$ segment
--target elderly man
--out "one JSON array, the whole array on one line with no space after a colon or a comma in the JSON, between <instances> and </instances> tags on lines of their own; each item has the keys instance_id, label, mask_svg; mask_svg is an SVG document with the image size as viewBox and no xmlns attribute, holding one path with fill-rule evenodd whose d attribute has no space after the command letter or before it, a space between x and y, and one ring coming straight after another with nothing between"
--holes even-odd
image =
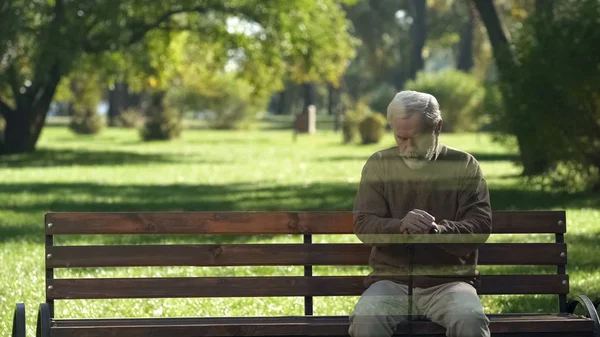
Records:
<instances>
[{"instance_id":1,"label":"elderly man","mask_svg":"<svg viewBox=\"0 0 600 337\"><path fill-rule=\"evenodd\" d=\"M491 212L488 188L478 163L472 155L439 143L442 120L438 102L433 95L412 91L402 91L397 94L388 106L387 116L394 133L397 146L374 153L364 165L354 207L354 232L362 242L372 245L370 265L373 270L365 280L366 291L361 296L350 316L349 334L353 337L373 337L390 336L396 332L401 322L412 318L411 314L428 319L446 328L446 336L468 337L489 336L489 322L476 291L478 283L477 259L479 246L488 239L491 229Z\"/></svg>"}]
</instances>

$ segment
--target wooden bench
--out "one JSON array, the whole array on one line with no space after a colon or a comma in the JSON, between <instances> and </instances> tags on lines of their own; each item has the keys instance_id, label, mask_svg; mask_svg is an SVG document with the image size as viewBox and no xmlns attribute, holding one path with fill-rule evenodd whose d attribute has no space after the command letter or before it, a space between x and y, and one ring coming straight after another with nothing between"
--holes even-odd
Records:
<instances>
[{"instance_id":1,"label":"wooden bench","mask_svg":"<svg viewBox=\"0 0 600 337\"><path fill-rule=\"evenodd\" d=\"M350 276L312 276L312 266L366 266L371 247L358 243L312 243L312 234L352 234L352 212L196 212L146 213L48 213L45 218L46 238L46 302L40 305L37 326L37 335L41 337L170 336L186 337L197 336L348 336L348 316L313 316L313 296L360 296L364 290L364 275ZM569 302L569 279L566 273L567 249L564 239L566 228L565 211L537 212L503 211L493 213L493 234L520 234L521 243L486 243L480 249L479 265L556 266L556 273L517 275L482 275L479 293L483 296L495 294L554 294L557 299L556 311L547 313L512 313L490 314L492 336L600 336L598 315L591 301L586 296L573 296ZM267 317L129 318L86 319L54 317L55 302L82 299L229 297L267 297L271 296L304 297L304 315ZM90 267L99 268L150 266L281 266L304 266L304 276L148 278L55 278L55 269ZM210 244L128 245L54 245L55 238L68 235L93 235L97 234L169 235L174 234L197 235L201 234L268 235L297 234L303 238L303 244L223 244L216 242ZM411 329L414 336L443 336L446 330L430 321L414 321ZM527 234L551 233L552 241L545 243L530 243ZM584 314L572 314L579 304Z\"/></svg>"}]
</instances>

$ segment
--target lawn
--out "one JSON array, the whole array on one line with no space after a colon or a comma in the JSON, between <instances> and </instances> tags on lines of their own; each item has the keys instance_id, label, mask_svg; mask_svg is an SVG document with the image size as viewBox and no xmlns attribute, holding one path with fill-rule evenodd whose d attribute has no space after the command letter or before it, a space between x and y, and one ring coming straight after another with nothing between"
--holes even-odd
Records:
<instances>
[{"instance_id":1,"label":"lawn","mask_svg":"<svg viewBox=\"0 0 600 337\"><path fill-rule=\"evenodd\" d=\"M294 143L291 132L277 127L264 131L230 132L195 129L186 131L181 139L171 142L142 143L136 132L131 130L108 129L96 137L75 136L63 126L51 126L44 130L36 153L0 158L0 335L9 335L15 302L26 302L29 335L33 336L37 306L43 301L45 272L43 268L43 216L46 211L154 211L281 210L351 210L362 166L370 153L392 145L393 140L389 133L379 145L341 145L341 134L321 130L314 136L300 135ZM595 299L600 298L600 196L591 194L547 194L518 178L519 168L511 163L516 154L491 141L486 134L443 134L442 142L471 152L478 158L489 185L493 209L567 209L569 260L568 272L571 276L571 287L574 294L586 294ZM208 300L192 299L89 301L57 302L56 317L141 317L302 314L302 298L219 299ZM56 271L58 277L136 276L261 275L302 275L302 268L274 267L241 268L152 268ZM486 312L518 311L529 312L556 310L556 298L552 296L483 296ZM315 299L315 314L348 315L357 297L341 297L329 300ZM315 268L315 275L334 275L367 274L367 268L320 268ZM302 242L299 236L278 236L266 239L248 238L247 242ZM214 242L215 237L155 238L162 241ZM359 242L354 236L319 237L315 241ZM486 273L520 269L509 266L481 268ZM516 241L518 236L492 236L492 241ZM124 237L120 241L140 243L140 238ZM550 240L550 236L534 236L531 240ZM554 272L555 268L543 268L536 271Z\"/></svg>"}]
</instances>

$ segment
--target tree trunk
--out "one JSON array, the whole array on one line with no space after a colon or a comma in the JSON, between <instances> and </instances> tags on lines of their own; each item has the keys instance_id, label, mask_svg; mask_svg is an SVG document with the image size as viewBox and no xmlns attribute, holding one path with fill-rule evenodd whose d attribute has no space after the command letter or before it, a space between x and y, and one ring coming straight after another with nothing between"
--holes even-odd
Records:
<instances>
[{"instance_id":1,"label":"tree trunk","mask_svg":"<svg viewBox=\"0 0 600 337\"><path fill-rule=\"evenodd\" d=\"M108 111L109 123L110 126L115 126L117 119L120 115L122 111L139 105L140 99L140 95L130 93L128 83L122 82L116 82L114 89L109 91L109 107Z\"/></svg>"},{"instance_id":2,"label":"tree trunk","mask_svg":"<svg viewBox=\"0 0 600 337\"><path fill-rule=\"evenodd\" d=\"M314 83L310 82L309 83L305 83L303 84L304 94L304 99L303 112L306 113L311 105L316 107L316 90Z\"/></svg>"},{"instance_id":3,"label":"tree trunk","mask_svg":"<svg viewBox=\"0 0 600 337\"><path fill-rule=\"evenodd\" d=\"M276 112L277 115L282 115L286 114L289 98L289 94L286 89L285 87L278 95L279 95Z\"/></svg>"},{"instance_id":4,"label":"tree trunk","mask_svg":"<svg viewBox=\"0 0 600 337\"><path fill-rule=\"evenodd\" d=\"M44 108L42 107L34 108L30 107L17 109L5 116L5 120L6 124L4 132L4 137L3 141L0 145L0 153L1 155L33 152L43 127L49 105Z\"/></svg>"},{"instance_id":5,"label":"tree trunk","mask_svg":"<svg viewBox=\"0 0 600 337\"><path fill-rule=\"evenodd\" d=\"M461 32L459 46L457 65L457 69L465 72L469 72L473 66L473 31L474 27L473 14L473 8L468 4L467 12L468 10L468 21L464 25Z\"/></svg>"},{"instance_id":6,"label":"tree trunk","mask_svg":"<svg viewBox=\"0 0 600 337\"><path fill-rule=\"evenodd\" d=\"M302 84L304 99L304 105L302 113L296 115L294 125L295 133L305 133L314 134L316 131L316 92L314 83L311 82Z\"/></svg>"},{"instance_id":7,"label":"tree trunk","mask_svg":"<svg viewBox=\"0 0 600 337\"><path fill-rule=\"evenodd\" d=\"M33 83L39 83L39 87L37 86L30 91L18 95L14 89L12 94L15 95L16 109L9 109L4 103L0 101L0 106L4 107L3 111L8 112L3 114L6 122L6 126L4 132L4 138L0 146L0 155L33 152L44 125L49 108L64 70L57 61L48 68L48 72L44 74L43 80L37 80Z\"/></svg>"},{"instance_id":8,"label":"tree trunk","mask_svg":"<svg viewBox=\"0 0 600 337\"><path fill-rule=\"evenodd\" d=\"M473 0L476 8L487 30L493 53L500 76L500 86L504 101L504 105L510 120L511 133L515 135L519 146L521 162L524 168L523 175L537 175L545 172L551 167L551 163L543 148L543 144L539 144L530 134L535 126L535 121L530 120L526 112L521 113L517 95L514 91L519 91L518 71L516 63L510 49L507 37L502 29L499 17L492 0Z\"/></svg>"},{"instance_id":9,"label":"tree trunk","mask_svg":"<svg viewBox=\"0 0 600 337\"><path fill-rule=\"evenodd\" d=\"M8 64L9 81L11 84L16 108L7 113L3 113L6 123L6 127L4 131L4 138L0 146L0 155L24 153L35 151L36 144L41 134L49 108L54 96L59 82L64 75L69 72L72 62L76 55L74 52L69 54L72 50L62 32L61 28L65 19L64 0L56 0L53 12L53 19L42 32L39 39L41 54L38 62L34 67L32 85L24 92L18 89L15 64ZM1 101L0 105L6 106Z\"/></svg>"},{"instance_id":10,"label":"tree trunk","mask_svg":"<svg viewBox=\"0 0 600 337\"><path fill-rule=\"evenodd\" d=\"M334 115L335 111L336 102L335 101L335 89L331 83L327 83L328 91L328 102L327 100L328 106L328 115L330 116Z\"/></svg>"},{"instance_id":11,"label":"tree trunk","mask_svg":"<svg viewBox=\"0 0 600 337\"><path fill-rule=\"evenodd\" d=\"M345 95L347 95L347 88L345 79L342 76L340 83L340 87L337 91L337 99L338 105L335 111L334 124L334 131L336 132L340 131L341 127L341 118L345 115L346 109L344 98Z\"/></svg>"},{"instance_id":12,"label":"tree trunk","mask_svg":"<svg viewBox=\"0 0 600 337\"><path fill-rule=\"evenodd\" d=\"M424 67L424 61L422 55L422 51L426 41L427 30L426 25L426 0L410 0L409 4L411 17L414 19L410 27L410 32L412 39L412 44L410 64L409 79L414 79L418 71L422 70Z\"/></svg>"},{"instance_id":13,"label":"tree trunk","mask_svg":"<svg viewBox=\"0 0 600 337\"><path fill-rule=\"evenodd\" d=\"M114 88L109 90L109 96L108 101L109 99L108 116L108 125L110 126L114 126L116 125L116 121L118 117L120 112L119 109L119 93L118 91L119 83L116 83Z\"/></svg>"}]
</instances>

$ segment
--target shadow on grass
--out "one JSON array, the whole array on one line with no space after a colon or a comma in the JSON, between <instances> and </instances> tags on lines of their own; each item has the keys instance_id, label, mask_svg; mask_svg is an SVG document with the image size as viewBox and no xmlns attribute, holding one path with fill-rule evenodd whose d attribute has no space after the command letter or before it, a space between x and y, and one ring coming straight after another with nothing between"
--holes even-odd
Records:
<instances>
[{"instance_id":1,"label":"shadow on grass","mask_svg":"<svg viewBox=\"0 0 600 337\"><path fill-rule=\"evenodd\" d=\"M107 185L91 183L32 183L0 184L0 199L10 199L12 195L30 195L29 202L0 206L0 210L4 209L24 215L36 215L42 225L43 214L49 211L81 212L168 211L253 211L257 210L270 211L331 211L352 210L357 183L327 183L304 185L257 186L250 182L224 185L188 185L184 184L162 185ZM492 206L493 210L540 210L591 207L598 207L600 203L600 196L588 193L569 195L554 195L539 191L524 191L513 188L490 190ZM38 224L23 224L19 225L8 223L8 219L0 219L0 240L19 239L39 240L31 236L38 232L27 227L37 228ZM572 237L567 233L568 240L580 241L591 240L588 244L597 243L596 238ZM115 162L122 159L118 155L106 154L103 160ZM146 156L128 160L147 160ZM97 158L80 158L94 162ZM169 160L159 156L153 160Z\"/></svg>"},{"instance_id":2,"label":"shadow on grass","mask_svg":"<svg viewBox=\"0 0 600 337\"><path fill-rule=\"evenodd\" d=\"M561 193L550 193L542 191L523 190L512 187L506 188L490 189L490 195L491 205L494 210L544 210L560 208L560 209L571 208L595 208L600 207L600 194L589 192L584 192L571 194Z\"/></svg>"},{"instance_id":3,"label":"shadow on grass","mask_svg":"<svg viewBox=\"0 0 600 337\"><path fill-rule=\"evenodd\" d=\"M138 152L118 151L92 151L70 150L63 149L59 150L41 149L33 153L4 156L0 157L0 167L13 168L40 167L79 166L106 166L140 164L167 163L172 164L194 162L200 163L205 162L216 164L225 163L225 161L221 162L212 160L206 161L201 158L184 158L180 155L158 154L142 154Z\"/></svg>"},{"instance_id":4,"label":"shadow on grass","mask_svg":"<svg viewBox=\"0 0 600 337\"><path fill-rule=\"evenodd\" d=\"M44 195L47 202L31 202L4 207L0 204L0 212L4 209L15 213L35 216L39 223L27 223L19 224L9 223L10 219L0 219L0 241L19 240L39 242L43 235L43 215L47 212L122 212L169 211L305 211L328 210L351 210L356 189L354 184L317 184L308 186L294 185L267 187L256 187L251 184L209 185L106 185L86 183L40 183L0 184L0 200L16 194ZM154 239L148 236L136 238L145 242L157 242L164 238Z\"/></svg>"}]
</instances>

